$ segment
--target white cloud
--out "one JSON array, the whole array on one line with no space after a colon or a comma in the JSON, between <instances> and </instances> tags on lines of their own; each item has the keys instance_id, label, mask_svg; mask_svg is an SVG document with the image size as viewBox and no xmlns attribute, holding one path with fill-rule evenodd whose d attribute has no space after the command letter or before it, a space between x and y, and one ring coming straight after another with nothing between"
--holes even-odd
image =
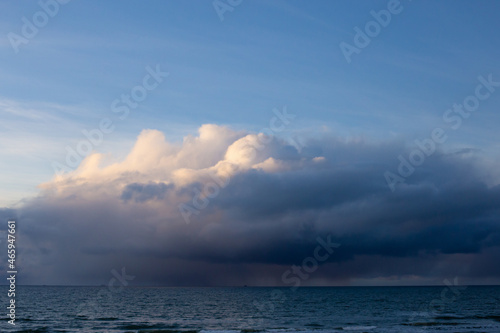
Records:
<instances>
[{"instance_id":1,"label":"white cloud","mask_svg":"<svg viewBox=\"0 0 500 333\"><path fill-rule=\"evenodd\" d=\"M203 182L212 173L226 177L253 169L260 169L269 172L289 169L288 163L280 160L272 155L279 145L286 145L285 141L277 144L275 138L261 134L251 134L233 130L227 127L210 124L205 124L199 128L198 136L187 136L180 145L173 144L166 141L163 133L157 130L143 130L130 152L123 161L107 164L106 158L103 154L93 153L86 157L75 171L60 176L56 176L53 181L43 184L42 188L66 188L80 185L84 183L112 184L121 188L129 183L150 181L171 183L177 186L183 186L196 182Z\"/></svg>"},{"instance_id":2,"label":"white cloud","mask_svg":"<svg viewBox=\"0 0 500 333\"><path fill-rule=\"evenodd\" d=\"M128 154L121 160L112 162L111 156L95 153L87 157L75 171L57 177L41 186L42 190L38 197L25 202L15 211L23 228L19 231L23 241L19 258L25 258L23 275L28 283L97 283L100 272L124 265L131 274L138 272L138 281L166 284L223 284L248 279L246 283L272 279L272 275L310 255L314 249L316 237L330 235L344 247L327 266L327 273L317 273L318 281L349 280L352 271L342 269L334 262L349 262L349 267L357 267L357 278L369 277L374 272L393 276L393 255L420 260L419 253L426 253L427 266L414 273L414 263L401 271L424 276L448 256L432 257L431 253L469 253L491 266L488 257L481 258L481 249L493 251L500 232L495 216L500 198L499 187L487 187L480 177L485 167L464 155L437 153L429 158L395 194L388 189L383 174L401 152L404 146L390 143L375 145L359 140L338 140L330 137L311 140L300 151L284 141L274 137L233 130L225 126L202 125L197 136L188 136L179 144L168 142L161 131L143 130ZM179 208L182 203L195 208L190 224L186 223ZM357 261L359 256L374 258L370 265ZM0 215L5 217L13 212L0 209ZM225 183L217 188L217 177ZM499 277L492 269L489 277Z\"/></svg>"}]
</instances>

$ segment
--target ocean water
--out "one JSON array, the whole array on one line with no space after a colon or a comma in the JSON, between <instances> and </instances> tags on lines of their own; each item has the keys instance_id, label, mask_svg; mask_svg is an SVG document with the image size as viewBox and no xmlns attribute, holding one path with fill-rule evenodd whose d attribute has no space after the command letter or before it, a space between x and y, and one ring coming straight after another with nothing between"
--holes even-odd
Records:
<instances>
[{"instance_id":1,"label":"ocean water","mask_svg":"<svg viewBox=\"0 0 500 333\"><path fill-rule=\"evenodd\" d=\"M132 287L112 291L105 287L74 287L18 286L16 296L16 326L8 325L7 310L7 286L0 286L4 314L0 326L0 332L189 332L212 333L285 332L301 332L316 333L341 332L500 332L500 287L334 287L302 288L154 288Z\"/></svg>"}]
</instances>

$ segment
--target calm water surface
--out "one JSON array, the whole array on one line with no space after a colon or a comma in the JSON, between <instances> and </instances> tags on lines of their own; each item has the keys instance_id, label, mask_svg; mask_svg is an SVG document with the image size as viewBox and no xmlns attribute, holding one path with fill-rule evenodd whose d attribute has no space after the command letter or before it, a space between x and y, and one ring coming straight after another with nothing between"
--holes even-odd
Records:
<instances>
[{"instance_id":1,"label":"calm water surface","mask_svg":"<svg viewBox=\"0 0 500 333\"><path fill-rule=\"evenodd\" d=\"M105 287L38 287L18 286L16 297L16 323L15 328L8 324L7 311L7 288L2 285L1 290L4 318L0 323L0 332L181 332L190 331L204 333L228 332L232 333L263 332L313 332L318 333L352 331L361 332L500 332L500 287L469 287L453 290L446 287L414 287L300 288L295 290L287 288L126 288L113 292Z\"/></svg>"}]
</instances>

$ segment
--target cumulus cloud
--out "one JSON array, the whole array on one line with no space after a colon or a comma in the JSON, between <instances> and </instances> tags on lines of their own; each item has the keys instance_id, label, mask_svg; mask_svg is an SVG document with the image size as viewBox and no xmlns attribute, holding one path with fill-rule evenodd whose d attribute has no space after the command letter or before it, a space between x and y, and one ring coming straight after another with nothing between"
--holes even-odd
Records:
<instances>
[{"instance_id":1,"label":"cumulus cloud","mask_svg":"<svg viewBox=\"0 0 500 333\"><path fill-rule=\"evenodd\" d=\"M21 275L24 283L41 284L99 284L107 281L111 269L125 267L138 284L199 285L283 284L282 275L292 265L300 266L305 258L312 256L320 238L329 239L340 245L303 284L346 284L362 281L392 279L441 282L442 278L459 275L471 281L500 281L500 271L492 260L500 251L500 185L488 178L489 166L481 161L479 152L462 153L437 151L392 193L387 185L383 172L396 166L398 155L408 150L403 142L370 143L366 141L327 137L305 140L303 146L297 147L279 138L267 135L235 131L227 127L208 124L200 127L198 135L186 137L181 144L168 143L161 131L143 130L125 160L110 164L106 156L96 153L87 157L74 172L58 176L41 186L41 194L18 209L0 209L2 219L14 216L18 219Z\"/></svg>"}]
</instances>

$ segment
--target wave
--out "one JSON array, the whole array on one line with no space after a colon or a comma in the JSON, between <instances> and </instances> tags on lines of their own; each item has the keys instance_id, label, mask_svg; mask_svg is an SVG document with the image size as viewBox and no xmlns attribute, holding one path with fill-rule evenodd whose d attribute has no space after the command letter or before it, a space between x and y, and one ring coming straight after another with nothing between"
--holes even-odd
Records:
<instances>
[{"instance_id":1,"label":"wave","mask_svg":"<svg viewBox=\"0 0 500 333\"><path fill-rule=\"evenodd\" d=\"M472 317L472 318L477 319L483 319L499 321L500 323L500 315L477 315Z\"/></svg>"},{"instance_id":2,"label":"wave","mask_svg":"<svg viewBox=\"0 0 500 333\"><path fill-rule=\"evenodd\" d=\"M404 323L401 325L408 326L438 326L449 325L451 326L462 325L462 323L456 322L441 322L433 321L430 321L426 322L420 322L408 323Z\"/></svg>"},{"instance_id":3,"label":"wave","mask_svg":"<svg viewBox=\"0 0 500 333\"><path fill-rule=\"evenodd\" d=\"M442 316L438 316L434 317L435 319L440 320L455 320L466 319L466 317L460 316L444 315Z\"/></svg>"},{"instance_id":4,"label":"wave","mask_svg":"<svg viewBox=\"0 0 500 333\"><path fill-rule=\"evenodd\" d=\"M176 329L177 325L171 326L172 325L158 324L136 323L127 323L129 324L125 324L118 326L117 325L117 329L128 330L148 330L149 333L152 330L157 330L152 332L156 332L160 331L173 333L178 332L182 332L181 330ZM189 331L187 330L183 332L197 332L199 331Z\"/></svg>"},{"instance_id":5,"label":"wave","mask_svg":"<svg viewBox=\"0 0 500 333\"><path fill-rule=\"evenodd\" d=\"M42 327L40 328L32 329L28 329L24 330L16 331L16 333L46 333L50 332L48 327Z\"/></svg>"},{"instance_id":6,"label":"wave","mask_svg":"<svg viewBox=\"0 0 500 333\"><path fill-rule=\"evenodd\" d=\"M349 331L360 331L371 330L377 328L377 326L349 326L345 327L342 327L342 330Z\"/></svg>"},{"instance_id":7,"label":"wave","mask_svg":"<svg viewBox=\"0 0 500 333\"><path fill-rule=\"evenodd\" d=\"M101 318L96 318L93 320L100 321L112 321L119 320L119 318L115 317L99 317Z\"/></svg>"}]
</instances>

